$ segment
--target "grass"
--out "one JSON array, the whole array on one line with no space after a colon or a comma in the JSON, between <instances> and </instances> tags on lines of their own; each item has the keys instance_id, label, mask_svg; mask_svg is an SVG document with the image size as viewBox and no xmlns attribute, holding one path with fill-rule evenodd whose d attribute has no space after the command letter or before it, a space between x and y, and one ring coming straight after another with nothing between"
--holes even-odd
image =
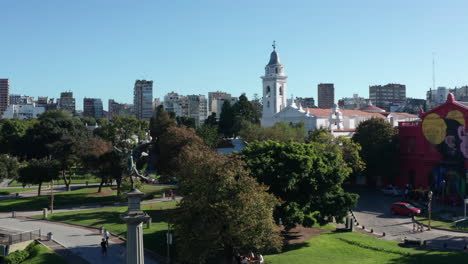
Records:
<instances>
[{"instance_id":1,"label":"grass","mask_svg":"<svg viewBox=\"0 0 468 264\"><path fill-rule=\"evenodd\" d=\"M0 189L0 195L8 195L14 193L18 193L27 191L31 191L33 190L37 191L37 188L7 188L5 189Z\"/></svg>"},{"instance_id":2,"label":"grass","mask_svg":"<svg viewBox=\"0 0 468 264\"><path fill-rule=\"evenodd\" d=\"M30 250L30 257L23 262L21 263L24 264L41 264L45 263L50 264L66 264L67 262L66 260L52 252L51 250L44 246L38 243L37 244L33 246Z\"/></svg>"},{"instance_id":3,"label":"grass","mask_svg":"<svg viewBox=\"0 0 468 264\"><path fill-rule=\"evenodd\" d=\"M298 264L310 264L308 263L321 264L337 263L344 264L367 264L398 263L405 264L422 263L426 264L447 263L468 263L468 255L462 252L444 251L434 251L401 247L396 241L390 241L382 240L359 233L338 233L325 233L317 236L301 244L292 245L286 248L282 254L269 255L265 256L265 262L271 264L293 263Z\"/></svg>"},{"instance_id":4,"label":"grass","mask_svg":"<svg viewBox=\"0 0 468 264\"><path fill-rule=\"evenodd\" d=\"M55 208L75 206L90 204L99 204L104 205L126 200L125 196L117 197L115 188L103 187L102 194L97 193L98 187L85 187L68 192L63 192L54 194L54 204ZM0 201L0 212L23 211L40 210L49 206L50 200L50 194L46 191L40 196L19 198ZM176 187L172 185L160 186L162 185L142 185L141 191L145 192L144 200L155 198L162 197L162 192L167 192L170 188L174 189Z\"/></svg>"},{"instance_id":5,"label":"grass","mask_svg":"<svg viewBox=\"0 0 468 264\"><path fill-rule=\"evenodd\" d=\"M455 225L455 222L444 219L437 214L433 214L431 217L431 227L433 227L443 229L461 231L468 232L468 220L466 220L459 222L458 226ZM415 218L422 223L426 225L428 225L429 221L427 216L420 216Z\"/></svg>"},{"instance_id":6,"label":"grass","mask_svg":"<svg viewBox=\"0 0 468 264\"><path fill-rule=\"evenodd\" d=\"M96 193L98 189L97 187L90 187L86 188L82 188L74 191L58 193L54 194L54 205L56 208L60 207L89 204L110 204L116 200L116 197L113 192L107 195L101 195ZM49 206L49 192L44 192L40 197L27 197L0 201L0 212L19 211L23 211L40 210ZM106 187L103 190L110 188Z\"/></svg>"},{"instance_id":7,"label":"grass","mask_svg":"<svg viewBox=\"0 0 468 264\"><path fill-rule=\"evenodd\" d=\"M72 178L71 184L85 184L86 182L91 183L100 183L101 180L98 178L96 178L92 177L94 178L84 179L74 179ZM19 187L23 186L23 184L14 180L7 186L14 187ZM65 184L63 180L61 178L60 180L56 180L54 181L54 185L62 184L63 185ZM44 181L43 186L51 184L49 182L45 182Z\"/></svg>"},{"instance_id":8,"label":"grass","mask_svg":"<svg viewBox=\"0 0 468 264\"><path fill-rule=\"evenodd\" d=\"M55 213L49 216L50 221L51 220L96 227L103 227L107 229L112 233L117 234L126 238L126 224L120 219L120 215L126 211L128 207L111 207L113 208L108 208L92 210L85 210L78 212ZM166 249L166 234L168 225L167 221L169 214L173 212L176 206L176 202L165 202L163 203L159 203L144 205L141 208L152 217L152 225L149 229L144 226L144 244L146 248L153 250L161 255L165 255ZM34 217L39 219L43 217L40 215Z\"/></svg>"}]
</instances>

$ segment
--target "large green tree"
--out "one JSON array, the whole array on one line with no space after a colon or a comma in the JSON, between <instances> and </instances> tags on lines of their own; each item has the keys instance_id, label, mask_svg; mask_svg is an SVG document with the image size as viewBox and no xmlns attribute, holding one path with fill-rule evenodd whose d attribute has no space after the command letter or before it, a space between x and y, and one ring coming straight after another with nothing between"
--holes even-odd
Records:
<instances>
[{"instance_id":1,"label":"large green tree","mask_svg":"<svg viewBox=\"0 0 468 264\"><path fill-rule=\"evenodd\" d=\"M152 118L151 116L150 125L150 134L152 138L153 141L157 141L159 137L161 137L166 131L169 127L177 125L175 119L171 117L169 112L165 111L165 110L161 104L154 112Z\"/></svg>"},{"instance_id":2,"label":"large green tree","mask_svg":"<svg viewBox=\"0 0 468 264\"><path fill-rule=\"evenodd\" d=\"M216 148L221 141L222 140L222 136L219 132L217 127L212 125L208 125L204 124L196 129L196 134L201 138L202 138L206 145L210 147L211 148Z\"/></svg>"},{"instance_id":3,"label":"large green tree","mask_svg":"<svg viewBox=\"0 0 468 264\"><path fill-rule=\"evenodd\" d=\"M261 183L269 186L269 191L285 202L275 210L276 217L282 218L284 224L287 228L291 228L298 224L311 227L316 221L323 222L331 217L339 219L347 215L349 209L355 206L357 201L357 195L345 192L342 188L343 183L351 171L343 160L341 152L328 149L326 144L314 143L307 144L292 142L285 143L270 141L260 142L256 141L248 145L242 152L242 156L253 176Z\"/></svg>"},{"instance_id":4,"label":"large green tree","mask_svg":"<svg viewBox=\"0 0 468 264\"><path fill-rule=\"evenodd\" d=\"M366 164L365 174L369 185L375 185L383 182L383 177L387 177L391 182L398 171L398 134L396 129L389 123L383 119L379 118L372 118L359 124L352 139L355 142L359 143L362 148L360 152L361 155Z\"/></svg>"},{"instance_id":5,"label":"large green tree","mask_svg":"<svg viewBox=\"0 0 468 264\"><path fill-rule=\"evenodd\" d=\"M24 167L20 168L18 181L24 184L24 185L29 184L38 184L38 196L42 195L41 194L41 188L43 183L58 179L59 178L60 162L46 158L40 159L32 159L28 161Z\"/></svg>"},{"instance_id":6,"label":"large green tree","mask_svg":"<svg viewBox=\"0 0 468 264\"><path fill-rule=\"evenodd\" d=\"M241 126L242 127L239 134L242 139L248 142L252 142L256 140L260 141L271 140L279 141L284 142L293 141L300 142L304 143L306 136L306 131L305 126L303 122L296 124L289 124L285 122L279 122L270 127L266 127L246 121L244 121Z\"/></svg>"},{"instance_id":7,"label":"large green tree","mask_svg":"<svg viewBox=\"0 0 468 264\"><path fill-rule=\"evenodd\" d=\"M112 143L103 139L99 137L91 137L81 143L80 148L80 156L82 163L86 169L90 170L102 179L97 192L101 192L103 184L112 180L112 176L109 172L108 165L109 167L108 157L109 157L108 153L113 151Z\"/></svg>"},{"instance_id":8,"label":"large green tree","mask_svg":"<svg viewBox=\"0 0 468 264\"><path fill-rule=\"evenodd\" d=\"M179 157L181 161L179 172L180 180L178 189L183 197L178 207L178 212L174 216L174 222L177 252L180 260L189 263L204 263L210 257L213 261L213 256L224 255L224 263L232 263L235 249L241 249L265 252L280 249L281 241L278 228L273 220L273 209L280 203L274 196L266 192L266 187L261 185L254 179L250 177L242 162L236 157L229 157L203 147L191 145L184 148ZM216 259L217 264L223 261Z\"/></svg>"},{"instance_id":9,"label":"large green tree","mask_svg":"<svg viewBox=\"0 0 468 264\"><path fill-rule=\"evenodd\" d=\"M63 180L69 191L73 173L70 170L80 162L79 153L79 144L91 134L88 130L78 118L71 117L69 113L62 111L47 111L38 118L38 122L31 128L27 130L24 141L28 147L25 150L25 157L38 159L49 158L53 159L59 162Z\"/></svg>"},{"instance_id":10,"label":"large green tree","mask_svg":"<svg viewBox=\"0 0 468 264\"><path fill-rule=\"evenodd\" d=\"M223 103L219 121L219 129L222 134L226 137L232 137L234 133L233 129L235 120L235 116L231 105L229 101L228 102L227 100Z\"/></svg>"},{"instance_id":11,"label":"large green tree","mask_svg":"<svg viewBox=\"0 0 468 264\"><path fill-rule=\"evenodd\" d=\"M11 156L7 154L0 154L0 182L4 179L15 179L19 176L18 175L19 164L16 158Z\"/></svg>"},{"instance_id":12,"label":"large green tree","mask_svg":"<svg viewBox=\"0 0 468 264\"><path fill-rule=\"evenodd\" d=\"M0 128L0 153L10 154L15 155L21 155L28 147L23 143L23 138L29 128L33 127L38 121L34 119L30 120L23 120L12 119L8 120L4 120Z\"/></svg>"}]
</instances>

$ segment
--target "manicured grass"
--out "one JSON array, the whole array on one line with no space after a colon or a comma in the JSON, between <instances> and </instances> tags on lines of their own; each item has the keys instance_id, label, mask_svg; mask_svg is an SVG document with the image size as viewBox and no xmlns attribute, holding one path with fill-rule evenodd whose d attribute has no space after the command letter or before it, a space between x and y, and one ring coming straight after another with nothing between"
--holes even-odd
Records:
<instances>
[{"instance_id":1,"label":"manicured grass","mask_svg":"<svg viewBox=\"0 0 468 264\"><path fill-rule=\"evenodd\" d=\"M362 234L354 232L355 233L325 233L317 236L301 244L291 245L281 254L271 255L265 256L266 263L273 264L293 263L298 264L328 264L332 263L349 264L374 264L393 263L412 264L460 263L468 263L468 254L462 252L442 251L435 251L407 248L400 247L396 241L390 241L382 240Z\"/></svg>"},{"instance_id":2,"label":"manicured grass","mask_svg":"<svg viewBox=\"0 0 468 264\"><path fill-rule=\"evenodd\" d=\"M23 262L21 263L24 264L45 264L43 263L52 264L66 264L67 262L66 260L56 254L46 247L38 243L37 244L33 246L30 250L30 257Z\"/></svg>"},{"instance_id":3,"label":"manicured grass","mask_svg":"<svg viewBox=\"0 0 468 264\"><path fill-rule=\"evenodd\" d=\"M58 193L54 194L54 206L57 208L67 206L73 206L89 204L110 204L116 201L117 199L113 191L106 195L97 194L98 187L89 187L87 188L82 188L74 191ZM17 211L23 211L40 210L49 206L49 192L44 192L40 197L27 197L0 201L0 212ZM106 186L103 190L110 190Z\"/></svg>"},{"instance_id":4,"label":"manicured grass","mask_svg":"<svg viewBox=\"0 0 468 264\"><path fill-rule=\"evenodd\" d=\"M443 229L461 231L468 232L468 220L463 220L465 221L460 222L458 226L455 226L455 222L444 219L435 214L435 215L431 216L431 227L434 227ZM415 218L420 222L426 225L428 225L429 221L427 216L418 216L420 217Z\"/></svg>"},{"instance_id":5,"label":"manicured grass","mask_svg":"<svg viewBox=\"0 0 468 264\"><path fill-rule=\"evenodd\" d=\"M0 195L8 195L14 193L18 193L28 191L33 191L33 190L37 191L37 188L6 188L4 189L0 189Z\"/></svg>"},{"instance_id":6,"label":"manicured grass","mask_svg":"<svg viewBox=\"0 0 468 264\"><path fill-rule=\"evenodd\" d=\"M100 179L96 178L92 177L94 178L84 179L72 179L71 185L72 184L85 184L86 182L91 183L100 183ZM7 186L14 187L19 186L17 187L23 186L23 184L14 180ZM54 185L64 184L64 181L60 179L61 180L56 180L54 181ZM44 184L43 182L43 186L51 184L49 182L45 182Z\"/></svg>"},{"instance_id":7,"label":"manicured grass","mask_svg":"<svg viewBox=\"0 0 468 264\"><path fill-rule=\"evenodd\" d=\"M170 189L176 190L177 187L174 185L156 185L144 184L138 189L141 191L145 193L143 200L151 199L156 198L160 198L162 197L162 193L165 192L167 198L168 193Z\"/></svg>"},{"instance_id":8,"label":"manicured grass","mask_svg":"<svg viewBox=\"0 0 468 264\"><path fill-rule=\"evenodd\" d=\"M49 216L50 220L58 221L96 227L103 227L107 229L112 233L117 234L126 238L126 224L120 219L120 215L126 211L128 207L113 207L111 208L107 208L92 210L86 210L77 212L55 213ZM173 212L176 207L176 202L167 202L144 205L141 208L152 217L152 226L148 230L144 224L144 243L145 247L159 253L159 254L164 255L166 251L166 234L168 225L167 221L169 214ZM35 216L35 218L40 218L43 216Z\"/></svg>"}]
</instances>

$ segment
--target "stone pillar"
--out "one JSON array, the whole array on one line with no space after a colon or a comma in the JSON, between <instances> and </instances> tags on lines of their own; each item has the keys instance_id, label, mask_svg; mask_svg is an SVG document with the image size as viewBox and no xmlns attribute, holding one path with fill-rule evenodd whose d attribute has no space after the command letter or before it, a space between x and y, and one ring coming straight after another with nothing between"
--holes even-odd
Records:
<instances>
[{"instance_id":1,"label":"stone pillar","mask_svg":"<svg viewBox=\"0 0 468 264\"><path fill-rule=\"evenodd\" d=\"M121 215L121 219L123 219L127 224L127 236L126 251L127 253L126 264L144 264L144 257L143 234L143 222L147 222L150 216L141 210L141 198L145 194L134 188L131 192L127 193L128 201L128 211Z\"/></svg>"}]
</instances>

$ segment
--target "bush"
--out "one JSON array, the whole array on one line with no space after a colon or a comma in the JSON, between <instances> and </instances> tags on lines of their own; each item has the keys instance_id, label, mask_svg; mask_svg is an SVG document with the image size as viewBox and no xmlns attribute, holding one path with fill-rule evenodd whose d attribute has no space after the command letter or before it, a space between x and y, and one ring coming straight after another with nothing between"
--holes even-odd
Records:
<instances>
[{"instance_id":1,"label":"bush","mask_svg":"<svg viewBox=\"0 0 468 264\"><path fill-rule=\"evenodd\" d=\"M10 254L6 257L5 256L4 263L7 264L18 264L22 262L28 258L30 253L26 250L22 250L16 251Z\"/></svg>"}]
</instances>

